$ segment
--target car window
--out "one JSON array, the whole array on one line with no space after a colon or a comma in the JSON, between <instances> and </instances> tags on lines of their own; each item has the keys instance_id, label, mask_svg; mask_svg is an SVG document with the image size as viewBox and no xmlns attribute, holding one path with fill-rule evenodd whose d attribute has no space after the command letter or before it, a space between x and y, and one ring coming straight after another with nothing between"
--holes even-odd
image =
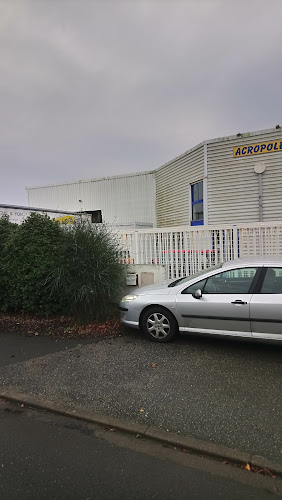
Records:
<instances>
[{"instance_id":1,"label":"car window","mask_svg":"<svg viewBox=\"0 0 282 500\"><path fill-rule=\"evenodd\" d=\"M218 274L212 276L208 278L204 287L202 291L205 294L230 294L239 293L241 294L248 293L253 280L257 270L258 269L253 267L251 268L244 268L225 271Z\"/></svg>"},{"instance_id":2,"label":"car window","mask_svg":"<svg viewBox=\"0 0 282 500\"><path fill-rule=\"evenodd\" d=\"M191 285L182 291L182 294L191 294L197 292L195 291L199 289L202 291L207 280L206 278L204 279L199 281Z\"/></svg>"},{"instance_id":3,"label":"car window","mask_svg":"<svg viewBox=\"0 0 282 500\"><path fill-rule=\"evenodd\" d=\"M268 268L262 285L261 292L259 293L268 294L282 294L282 268Z\"/></svg>"},{"instance_id":4,"label":"car window","mask_svg":"<svg viewBox=\"0 0 282 500\"><path fill-rule=\"evenodd\" d=\"M188 285L188 282L200 276L209 272L210 271L216 270L222 267L223 264L221 263L214 266L207 268L196 273L185 277L183 278L179 278L168 285L168 287L173 287L177 285L183 285L186 281Z\"/></svg>"}]
</instances>

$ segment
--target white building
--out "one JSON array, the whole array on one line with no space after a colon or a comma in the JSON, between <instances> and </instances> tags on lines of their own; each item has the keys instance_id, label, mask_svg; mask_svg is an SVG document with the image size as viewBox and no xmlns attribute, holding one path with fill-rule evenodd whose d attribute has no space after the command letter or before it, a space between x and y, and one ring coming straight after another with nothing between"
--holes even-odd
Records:
<instances>
[{"instance_id":1,"label":"white building","mask_svg":"<svg viewBox=\"0 0 282 500\"><path fill-rule=\"evenodd\" d=\"M76 182L65 184L26 188L28 195L28 204L36 204L47 205L50 209L67 210L91 213L93 222L98 222L105 221L117 225L130 226L134 225L138 228L138 221L142 221L142 226L156 226L156 216L155 205L156 199L155 176L154 172L144 172L135 174L100 178L89 180L80 180Z\"/></svg>"},{"instance_id":2,"label":"white building","mask_svg":"<svg viewBox=\"0 0 282 500\"><path fill-rule=\"evenodd\" d=\"M27 188L28 204L34 206L46 206L50 209L77 212L90 212L94 221L105 221L118 225L167 227L185 225L214 225L228 223L277 221L282 220L282 131L280 125L272 129L247 133L205 141L155 170L135 174L80 181L66 184Z\"/></svg>"}]
</instances>

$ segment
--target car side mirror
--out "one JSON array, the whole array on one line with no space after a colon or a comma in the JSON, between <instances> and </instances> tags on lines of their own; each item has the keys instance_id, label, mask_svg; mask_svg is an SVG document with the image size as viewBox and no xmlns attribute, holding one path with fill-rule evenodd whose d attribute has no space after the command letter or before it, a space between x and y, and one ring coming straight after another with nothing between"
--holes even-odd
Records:
<instances>
[{"instance_id":1,"label":"car side mirror","mask_svg":"<svg viewBox=\"0 0 282 500\"><path fill-rule=\"evenodd\" d=\"M192 295L195 299L200 299L202 296L202 291L199 289L195 291Z\"/></svg>"}]
</instances>

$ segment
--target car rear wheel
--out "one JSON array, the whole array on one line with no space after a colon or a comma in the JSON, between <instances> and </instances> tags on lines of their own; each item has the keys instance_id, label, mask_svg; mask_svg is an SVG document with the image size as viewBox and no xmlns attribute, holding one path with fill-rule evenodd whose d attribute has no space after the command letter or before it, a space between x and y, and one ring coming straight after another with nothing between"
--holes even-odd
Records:
<instances>
[{"instance_id":1,"label":"car rear wheel","mask_svg":"<svg viewBox=\"0 0 282 500\"><path fill-rule=\"evenodd\" d=\"M178 331L178 326L176 321L173 315L167 310L163 308L159 307L152 307L143 314L141 322L142 329L147 337L151 340L157 342L168 342L172 340L175 336Z\"/></svg>"}]
</instances>

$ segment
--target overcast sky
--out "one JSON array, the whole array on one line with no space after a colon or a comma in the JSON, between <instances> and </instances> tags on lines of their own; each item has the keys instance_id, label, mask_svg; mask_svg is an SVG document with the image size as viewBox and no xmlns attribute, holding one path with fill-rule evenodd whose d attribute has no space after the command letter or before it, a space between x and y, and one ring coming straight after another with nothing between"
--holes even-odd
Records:
<instances>
[{"instance_id":1,"label":"overcast sky","mask_svg":"<svg viewBox=\"0 0 282 500\"><path fill-rule=\"evenodd\" d=\"M0 160L1 170L0 203L27 205L25 187L129 173L154 169L204 140L236 133L271 128L282 123L282 0L222 0L179 1L175 0L111 0L0 0Z\"/></svg>"}]
</instances>

